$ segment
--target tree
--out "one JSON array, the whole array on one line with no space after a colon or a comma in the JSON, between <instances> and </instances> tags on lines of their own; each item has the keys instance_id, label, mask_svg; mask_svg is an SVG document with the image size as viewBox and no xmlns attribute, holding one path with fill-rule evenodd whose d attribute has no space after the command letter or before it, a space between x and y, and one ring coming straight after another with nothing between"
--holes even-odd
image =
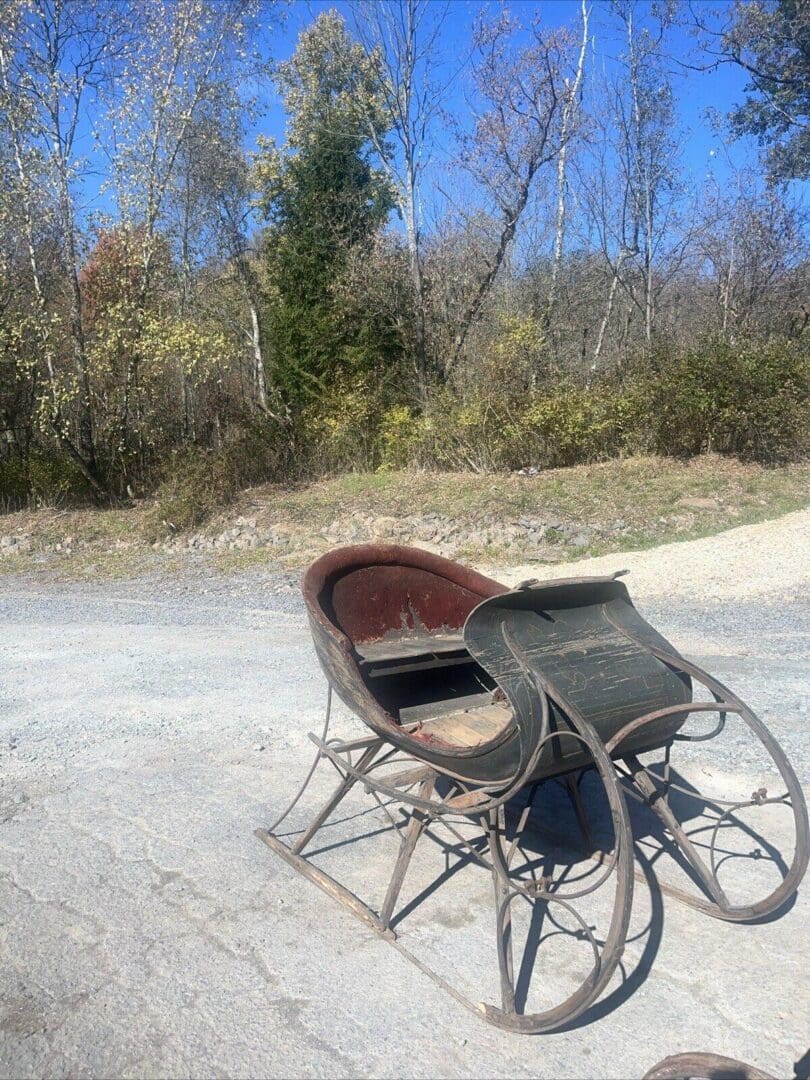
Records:
<instances>
[{"instance_id":1,"label":"tree","mask_svg":"<svg viewBox=\"0 0 810 1080\"><path fill-rule=\"evenodd\" d=\"M729 23L718 29L710 24L698 7L693 11L712 65L732 62L746 72L750 79L745 100L734 108L728 118L734 136L754 135L763 147L770 180L775 183L810 177L810 4L801 0L734 0Z\"/></svg>"},{"instance_id":2,"label":"tree","mask_svg":"<svg viewBox=\"0 0 810 1080\"><path fill-rule=\"evenodd\" d=\"M109 140L112 146L113 185L119 214L129 237L138 237L141 278L139 306L143 307L150 284L154 261L161 244L160 225L168 210L170 187L190 131L201 113L241 78L248 53L248 43L261 7L257 0L238 0L224 5L213 0L175 0L169 6L161 0L144 0L130 11L134 22L126 69L117 80L109 105ZM142 349L132 348L121 402L120 429L122 444L128 444L132 418L139 419L138 382ZM144 456L143 436L138 429L136 436L138 455Z\"/></svg>"},{"instance_id":3,"label":"tree","mask_svg":"<svg viewBox=\"0 0 810 1080\"><path fill-rule=\"evenodd\" d=\"M475 217L491 233L476 281L459 314L452 352L447 363L448 371L458 362L468 335L499 272L542 168L557 159L563 140L561 125L563 105L572 93L572 84L563 78L570 65L571 38L567 30L544 32L537 21L532 24L526 46L516 43L521 28L505 13L492 20L481 19L476 29L473 77L480 107L476 109L472 134L461 134L460 167L469 175L485 203L475 216L460 211L470 225Z\"/></svg>"},{"instance_id":4,"label":"tree","mask_svg":"<svg viewBox=\"0 0 810 1080\"><path fill-rule=\"evenodd\" d=\"M595 327L589 367L592 375L601 365L609 330L615 323L620 301L624 301L623 320L617 335L622 353L629 345L631 324L641 325L644 349L649 352L659 324L658 300L668 280L679 271L691 237L691 223L678 221L683 187L679 182L678 145L675 132L674 89L666 64L666 38L671 16L667 7L642 13L634 0L614 0L612 10L625 43L615 73L607 73L594 84L589 105L590 145L578 168L578 185L586 243L595 244L604 268L604 296L593 300L602 313Z\"/></svg>"},{"instance_id":5,"label":"tree","mask_svg":"<svg viewBox=\"0 0 810 1080\"><path fill-rule=\"evenodd\" d=\"M575 73L572 80L566 80L560 127L560 143L557 162L557 201L554 245L551 274L544 321L547 330L549 326L556 301L558 280L562 263L566 221L567 169L569 145L577 127L579 115L586 54L589 38L589 21L590 13L585 0L581 1L582 35Z\"/></svg>"},{"instance_id":6,"label":"tree","mask_svg":"<svg viewBox=\"0 0 810 1080\"><path fill-rule=\"evenodd\" d=\"M427 397L429 369L426 338L426 307L422 211L420 195L421 180L430 158L433 125L439 116L447 85L436 77L440 37L450 3L438 4L429 0L359 0L354 5L356 27L376 77L378 96L366 117L367 131L391 185L399 212L404 224L413 299L413 349L421 400ZM384 114L384 128L380 127L380 105Z\"/></svg>"},{"instance_id":7,"label":"tree","mask_svg":"<svg viewBox=\"0 0 810 1080\"><path fill-rule=\"evenodd\" d=\"M721 187L714 182L703 195L703 210L707 222L699 237L701 254L710 268L714 283L714 318L710 325L725 341L734 344L741 339L774 334L799 336L810 320L810 305L802 265L806 258L807 212L802 210L799 200L789 198L772 187L763 187L762 181L749 168L726 180Z\"/></svg>"},{"instance_id":8,"label":"tree","mask_svg":"<svg viewBox=\"0 0 810 1080\"><path fill-rule=\"evenodd\" d=\"M0 111L13 151L15 170L13 189L22 206L32 284L35 295L41 345L50 391L49 424L64 448L71 454L96 494L104 493L93 436L92 412L79 279L80 256L75 191L85 165L76 153L76 138L82 112L109 73L107 68L120 43L118 7L103 0L91 5L72 0L6 0L3 31L0 35ZM68 299L70 333L76 376L76 393L59 384L57 355L51 326L52 315L36 250L34 222L37 202L45 193L50 200L57 229ZM72 437L69 410L74 400L78 411L78 439Z\"/></svg>"},{"instance_id":9,"label":"tree","mask_svg":"<svg viewBox=\"0 0 810 1080\"><path fill-rule=\"evenodd\" d=\"M252 370L253 402L260 412L277 420L287 419L271 406L272 389L268 385L262 310L265 303L254 242L258 227L250 163L242 148L242 124L239 109L207 115L189 131L182 153L174 195L181 266L181 307L191 306L190 292L204 282L210 297L196 297L198 306L217 306L220 318L229 321L225 311L233 297L229 293L225 307L218 301L223 299L221 287L226 276L233 278L241 299L242 314L239 318L239 337L249 342ZM217 270L202 277L194 271L207 263L210 270L213 258Z\"/></svg>"},{"instance_id":10,"label":"tree","mask_svg":"<svg viewBox=\"0 0 810 1080\"><path fill-rule=\"evenodd\" d=\"M263 241L273 297L268 310L274 346L290 396L300 399L316 392L323 378L345 358L345 338L333 309L333 288L354 248L370 241L388 217L393 202L387 180L373 160L374 149L368 135L367 118L376 108L376 79L363 48L351 39L342 18L336 12L326 12L301 34L294 56L278 68L277 82L289 116L285 152L268 143L256 167L262 205L271 225ZM382 109L377 109L379 130L384 128Z\"/></svg>"}]
</instances>

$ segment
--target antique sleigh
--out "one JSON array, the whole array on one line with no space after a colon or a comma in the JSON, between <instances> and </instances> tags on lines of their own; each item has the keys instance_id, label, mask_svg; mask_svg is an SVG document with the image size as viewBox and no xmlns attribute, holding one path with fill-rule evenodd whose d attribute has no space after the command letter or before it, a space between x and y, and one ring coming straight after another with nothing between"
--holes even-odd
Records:
<instances>
[{"instance_id":1,"label":"antique sleigh","mask_svg":"<svg viewBox=\"0 0 810 1080\"><path fill-rule=\"evenodd\" d=\"M284 859L390 941L454 997L500 1027L530 1033L551 1032L582 1014L606 988L622 955L631 912L634 878L634 841L626 794L653 810L686 874L686 886L659 885L681 900L717 918L743 922L773 913L795 893L808 863L808 820L803 794L791 765L765 726L733 692L684 658L638 614L619 576L523 583L513 590L456 563L415 548L361 544L337 549L316 561L304 577L303 590L317 654L332 689L372 731L365 739L328 739L329 713L307 781L280 819L257 835ZM451 831L456 851L488 870L493 882L501 1004L481 1004L409 951L391 925L417 841L442 825ZM405 821L391 820L400 832L399 851L385 896L377 911L303 855L306 848L356 784L382 807L406 807ZM590 944L590 966L560 1000L536 1010L526 1009L526 993L517 994L511 906L517 899L565 917L574 935ZM779 790L761 787L745 797L709 798L683 782L671 763L672 748L719 737L731 716L759 744ZM746 838L758 837L742 814L767 807L787 808L792 815L794 847L790 862L761 842L752 857L769 851L781 879L763 895L740 902L728 895L719 877L724 861L744 857L724 845L728 828L739 824ZM537 869L537 861L514 862L525 835L555 824L534 819L532 805L550 783L563 789L578 822L592 871L574 882ZM336 790L308 826L288 845L276 833L323 759L332 763L341 777ZM581 792L584 777L594 778L611 844L595 844ZM583 898L605 888L611 900L598 931L576 908ZM710 814L700 833L688 832L678 808L696 802ZM709 730L687 732L687 719L708 712ZM462 837L458 822L479 824L479 843Z\"/></svg>"}]
</instances>

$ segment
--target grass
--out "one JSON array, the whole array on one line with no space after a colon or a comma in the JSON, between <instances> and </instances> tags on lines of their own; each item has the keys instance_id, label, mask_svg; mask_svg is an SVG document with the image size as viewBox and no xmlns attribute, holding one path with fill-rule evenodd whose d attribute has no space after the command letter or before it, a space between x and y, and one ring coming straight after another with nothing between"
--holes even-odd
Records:
<instances>
[{"instance_id":1,"label":"grass","mask_svg":"<svg viewBox=\"0 0 810 1080\"><path fill-rule=\"evenodd\" d=\"M612 515L642 525L649 517L673 509L680 498L716 498L722 511L769 506L780 512L803 505L810 499L810 464L768 469L713 455L683 461L646 457L545 471L534 477L461 473L356 473L323 480L293 490L268 486L247 490L240 501L242 513L251 508L271 511L275 518L307 523L329 523L339 512L343 514L358 510L393 516L433 512L464 519L492 514L509 518L525 514L541 516L551 511L574 521L606 520Z\"/></svg>"},{"instance_id":2,"label":"grass","mask_svg":"<svg viewBox=\"0 0 810 1080\"><path fill-rule=\"evenodd\" d=\"M356 512L398 518L434 512L469 525L486 518L512 522L522 516L614 529L607 535L596 535L588 548L574 548L562 541L555 546L554 559L648 547L673 540L698 538L735 526L774 518L810 504L810 463L770 469L714 455L685 460L645 457L546 471L536 476L390 472L349 474L295 487L268 485L248 489L207 525L213 534L230 526L238 515L256 519L259 526L284 525L292 529L294 542L283 556L271 549L212 552L206 556L214 569L227 573L267 564L299 565L325 546L320 530ZM146 500L133 507L107 510L34 510L0 516L0 534L17 533L33 536L35 551L73 537L75 573L82 577L125 576L138 571L149 548L151 503ZM518 556L495 549L467 548L457 554L496 561ZM0 559L0 573L24 564L26 555ZM694 499L707 501L701 506L687 505ZM621 521L624 529L617 534L615 523Z\"/></svg>"},{"instance_id":3,"label":"grass","mask_svg":"<svg viewBox=\"0 0 810 1080\"><path fill-rule=\"evenodd\" d=\"M0 559L0 576L23 573L35 579L39 577L66 581L123 580L140 576L154 569L159 562L162 573L170 571L172 563L165 559L157 559L152 552L130 551L98 551L82 551L54 557L40 556L33 559L26 555L16 555ZM180 570L180 560L174 559L173 564Z\"/></svg>"},{"instance_id":4,"label":"grass","mask_svg":"<svg viewBox=\"0 0 810 1080\"><path fill-rule=\"evenodd\" d=\"M266 487L244 491L237 511L268 521L292 521L314 532L355 511L394 517L433 512L466 522L489 517L510 521L525 515L543 520L553 517L576 523L608 526L622 520L630 534L632 547L647 546L675 538L692 538L781 515L810 504L810 464L769 469L714 455L686 460L645 457L546 471L534 477L461 473L357 473L320 481L294 490ZM714 505L699 508L686 506L681 500L713 500ZM604 550L617 550L617 544L606 540Z\"/></svg>"}]
</instances>

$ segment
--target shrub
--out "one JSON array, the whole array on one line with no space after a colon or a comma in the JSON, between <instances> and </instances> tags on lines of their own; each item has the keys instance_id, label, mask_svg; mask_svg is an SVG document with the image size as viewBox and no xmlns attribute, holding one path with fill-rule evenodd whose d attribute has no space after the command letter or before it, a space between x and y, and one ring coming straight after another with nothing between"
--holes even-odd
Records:
<instances>
[{"instance_id":1,"label":"shrub","mask_svg":"<svg viewBox=\"0 0 810 1080\"><path fill-rule=\"evenodd\" d=\"M31 496L27 464L23 459L16 456L0 459L0 508L5 512L24 507Z\"/></svg>"},{"instance_id":2,"label":"shrub","mask_svg":"<svg viewBox=\"0 0 810 1080\"><path fill-rule=\"evenodd\" d=\"M38 450L26 459L15 456L0 460L0 506L7 511L31 505L56 505L66 502L79 502L87 500L90 494L87 484L79 468L71 458L57 452Z\"/></svg>"},{"instance_id":3,"label":"shrub","mask_svg":"<svg viewBox=\"0 0 810 1080\"><path fill-rule=\"evenodd\" d=\"M162 481L155 491L154 505L148 517L146 531L154 540L166 534L167 529L181 531L200 526L221 508L231 503L243 487L275 478L284 468L286 435L277 428L262 422L254 422L231 430L218 452L192 447L174 453Z\"/></svg>"},{"instance_id":4,"label":"shrub","mask_svg":"<svg viewBox=\"0 0 810 1080\"><path fill-rule=\"evenodd\" d=\"M350 376L343 373L334 379L328 394L313 402L303 410L297 432L297 441L301 451L300 468L309 473L318 475L355 469L374 470L381 462L381 439L380 428L386 405L383 394L372 376L367 374Z\"/></svg>"},{"instance_id":5,"label":"shrub","mask_svg":"<svg viewBox=\"0 0 810 1080\"><path fill-rule=\"evenodd\" d=\"M657 379L647 382L655 450L663 454L690 455L712 450L762 462L785 461L808 450L808 424L810 353L807 341L743 342L736 346L710 339L697 348L673 357Z\"/></svg>"},{"instance_id":6,"label":"shrub","mask_svg":"<svg viewBox=\"0 0 810 1080\"><path fill-rule=\"evenodd\" d=\"M168 531L181 531L201 525L219 508L233 501L239 489L238 483L225 455L197 449L197 450L174 453L168 474L155 492L155 501L147 523L147 532L154 540Z\"/></svg>"},{"instance_id":7,"label":"shrub","mask_svg":"<svg viewBox=\"0 0 810 1080\"><path fill-rule=\"evenodd\" d=\"M418 463L425 436L423 417L407 405L398 405L390 408L383 413L380 423L380 449L381 467L388 469L400 469Z\"/></svg>"},{"instance_id":8,"label":"shrub","mask_svg":"<svg viewBox=\"0 0 810 1080\"><path fill-rule=\"evenodd\" d=\"M633 400L612 389L581 389L568 387L549 395L537 397L530 401L521 419L518 435L524 447L524 462L550 467L572 465L613 457L623 452L635 434L638 406Z\"/></svg>"},{"instance_id":9,"label":"shrub","mask_svg":"<svg viewBox=\"0 0 810 1080\"><path fill-rule=\"evenodd\" d=\"M529 394L520 401L468 398L462 403L446 390L437 394L421 416L406 408L389 411L381 427L383 464L392 468L413 465L444 468L485 470L514 469L531 464L541 467L553 467L603 459L638 446L637 420L644 406L635 399L612 389L589 390L567 386L552 392Z\"/></svg>"}]
</instances>

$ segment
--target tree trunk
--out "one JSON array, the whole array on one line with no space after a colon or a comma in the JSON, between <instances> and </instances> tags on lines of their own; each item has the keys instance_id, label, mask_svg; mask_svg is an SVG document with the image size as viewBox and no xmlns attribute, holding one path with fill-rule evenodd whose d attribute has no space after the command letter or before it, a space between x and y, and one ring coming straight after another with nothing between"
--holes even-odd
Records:
<instances>
[{"instance_id":1,"label":"tree trunk","mask_svg":"<svg viewBox=\"0 0 810 1080\"><path fill-rule=\"evenodd\" d=\"M578 109L578 99L582 85L587 47L589 14L585 0L582 0L581 8L582 16L582 38L575 77L570 91L570 95L563 109L561 123L561 141L557 164L557 200L555 238L550 284L544 320L544 329L548 330L551 324L553 310L556 299L558 280L562 262L565 225L567 180L566 173L568 145L575 122Z\"/></svg>"},{"instance_id":2,"label":"tree trunk","mask_svg":"<svg viewBox=\"0 0 810 1080\"><path fill-rule=\"evenodd\" d=\"M645 170L645 239L644 262L645 312L645 336L648 347L652 343L654 316L653 223L652 198L648 170Z\"/></svg>"},{"instance_id":3,"label":"tree trunk","mask_svg":"<svg viewBox=\"0 0 810 1080\"><path fill-rule=\"evenodd\" d=\"M538 163L533 163L520 187L514 204L505 215L498 244L491 263L480 280L471 300L462 317L461 324L455 338L453 350L448 369L457 363L472 325L496 277L506 255L509 245L514 238L519 220L527 204L532 182Z\"/></svg>"},{"instance_id":4,"label":"tree trunk","mask_svg":"<svg viewBox=\"0 0 810 1080\"><path fill-rule=\"evenodd\" d=\"M257 401L260 409L265 413L269 413L266 378L261 339L261 328L258 310L252 296L248 296L248 301L251 320L251 339L254 363L254 383Z\"/></svg>"},{"instance_id":5,"label":"tree trunk","mask_svg":"<svg viewBox=\"0 0 810 1080\"><path fill-rule=\"evenodd\" d=\"M734 270L735 250L734 237L732 234L729 261L725 278L725 285L723 289L722 302L722 337L727 340L730 305L732 286L732 277Z\"/></svg>"},{"instance_id":6,"label":"tree trunk","mask_svg":"<svg viewBox=\"0 0 810 1080\"><path fill-rule=\"evenodd\" d=\"M56 387L55 357L48 324L47 308L36 251L33 222L33 210L29 196L30 188L26 172L19 129L13 118L13 104L7 115L12 138L14 161L22 195L23 222L29 264L36 306L39 338L47 370L51 394L51 407L49 421L53 434L60 446L65 449L80 469L95 498L102 499L108 495L94 464L90 464L69 437L62 415ZM0 47L0 74L6 94L10 99L8 80L7 56Z\"/></svg>"},{"instance_id":7,"label":"tree trunk","mask_svg":"<svg viewBox=\"0 0 810 1080\"><path fill-rule=\"evenodd\" d=\"M93 428L91 390L87 360L83 321L81 289L78 275L74 217L67 177L67 164L59 154L60 207L70 292L70 323L74 357L79 380L80 395L79 408L79 448L90 470L97 476L97 468Z\"/></svg>"},{"instance_id":8,"label":"tree trunk","mask_svg":"<svg viewBox=\"0 0 810 1080\"><path fill-rule=\"evenodd\" d=\"M618 256L612 277L605 308L599 329L587 380L587 386L591 385L593 376L598 366L607 328L611 317L615 296L623 265L628 253L623 249Z\"/></svg>"},{"instance_id":9,"label":"tree trunk","mask_svg":"<svg viewBox=\"0 0 810 1080\"><path fill-rule=\"evenodd\" d=\"M424 404L428 395L428 378L426 348L426 326L424 296L424 282L422 272L419 231L416 218L414 179L408 162L408 188L404 208L411 280L415 307L414 346L418 384L420 399Z\"/></svg>"}]
</instances>

